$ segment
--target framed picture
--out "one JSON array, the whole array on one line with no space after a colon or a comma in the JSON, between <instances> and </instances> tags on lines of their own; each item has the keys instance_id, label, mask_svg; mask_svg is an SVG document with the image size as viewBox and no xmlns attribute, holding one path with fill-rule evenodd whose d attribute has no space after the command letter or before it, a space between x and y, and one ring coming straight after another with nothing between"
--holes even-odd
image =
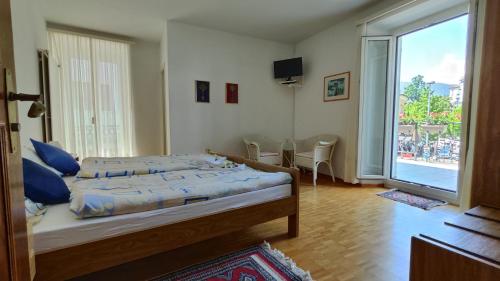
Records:
<instances>
[{"instance_id":1,"label":"framed picture","mask_svg":"<svg viewBox=\"0 0 500 281\"><path fill-rule=\"evenodd\" d=\"M196 80L195 82L196 102L203 103L209 103L210 101L210 82L206 81L202 81Z\"/></svg>"},{"instance_id":2,"label":"framed picture","mask_svg":"<svg viewBox=\"0 0 500 281\"><path fill-rule=\"evenodd\" d=\"M350 72L346 72L337 74L333 75L324 77L324 101L326 102L340 100L344 100L349 99L350 85Z\"/></svg>"},{"instance_id":3,"label":"framed picture","mask_svg":"<svg viewBox=\"0 0 500 281\"><path fill-rule=\"evenodd\" d=\"M226 103L231 104L238 104L238 84L232 83L226 83Z\"/></svg>"}]
</instances>

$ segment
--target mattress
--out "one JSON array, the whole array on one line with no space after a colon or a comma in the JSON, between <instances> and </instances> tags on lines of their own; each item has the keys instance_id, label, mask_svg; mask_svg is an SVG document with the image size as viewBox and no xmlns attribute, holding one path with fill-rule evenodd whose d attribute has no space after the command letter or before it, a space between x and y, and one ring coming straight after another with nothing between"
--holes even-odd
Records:
<instances>
[{"instance_id":1,"label":"mattress","mask_svg":"<svg viewBox=\"0 0 500 281\"><path fill-rule=\"evenodd\" d=\"M69 203L50 206L41 221L33 227L35 253L40 254L121 235L157 227L195 218L218 213L230 210L285 198L291 196L291 184L285 184L226 197L179 206L137 213L97 218L79 219L69 210Z\"/></svg>"},{"instance_id":2,"label":"mattress","mask_svg":"<svg viewBox=\"0 0 500 281\"><path fill-rule=\"evenodd\" d=\"M267 188L293 182L290 174L282 172L270 173L257 170L242 165L232 168L215 168L183 170L160 173L122 177L100 178L81 180L69 185L71 192L71 201L70 208L78 217L82 218L108 216L139 212L190 204L201 201L206 201Z\"/></svg>"}]
</instances>

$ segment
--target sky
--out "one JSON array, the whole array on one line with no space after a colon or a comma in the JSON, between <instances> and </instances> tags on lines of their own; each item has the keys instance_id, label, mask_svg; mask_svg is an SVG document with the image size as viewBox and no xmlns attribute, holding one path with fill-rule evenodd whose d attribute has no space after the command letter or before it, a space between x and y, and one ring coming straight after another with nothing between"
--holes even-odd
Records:
<instances>
[{"instance_id":1,"label":"sky","mask_svg":"<svg viewBox=\"0 0 500 281\"><path fill-rule=\"evenodd\" d=\"M411 78L419 74L424 76L424 81L429 82L433 81L438 83L457 84L464 77L465 69L468 16L466 15L433 26L428 28L405 35L401 37L402 50L401 55L401 71L400 80L403 82L410 82Z\"/></svg>"}]
</instances>

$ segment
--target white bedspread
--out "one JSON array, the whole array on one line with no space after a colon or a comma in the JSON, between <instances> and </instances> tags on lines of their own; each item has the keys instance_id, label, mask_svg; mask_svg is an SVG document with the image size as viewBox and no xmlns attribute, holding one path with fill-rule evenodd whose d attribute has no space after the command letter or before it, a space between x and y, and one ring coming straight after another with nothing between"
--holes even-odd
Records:
<instances>
[{"instance_id":1,"label":"white bedspread","mask_svg":"<svg viewBox=\"0 0 500 281\"><path fill-rule=\"evenodd\" d=\"M108 158L100 157L93 157L85 158L82 162L81 168L78 177L85 178L96 178L109 177L151 174L172 171L194 169L209 167L219 167L224 165L226 158L214 155L202 154L197 155L180 155L158 156L121 157Z\"/></svg>"},{"instance_id":2,"label":"white bedspread","mask_svg":"<svg viewBox=\"0 0 500 281\"><path fill-rule=\"evenodd\" d=\"M105 178L99 178L77 181L70 184L71 196L70 209L80 218L103 216L131 213L182 205L217 198L258 190L274 186L291 183L292 179L288 173L267 173L249 168L244 165L229 169L217 168L200 168L188 170L178 170L147 175Z\"/></svg>"}]
</instances>

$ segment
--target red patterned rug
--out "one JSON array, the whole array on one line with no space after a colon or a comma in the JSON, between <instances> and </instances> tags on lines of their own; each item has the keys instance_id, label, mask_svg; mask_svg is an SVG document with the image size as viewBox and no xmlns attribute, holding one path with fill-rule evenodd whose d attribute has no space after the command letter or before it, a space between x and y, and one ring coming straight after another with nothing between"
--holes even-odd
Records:
<instances>
[{"instance_id":1,"label":"red patterned rug","mask_svg":"<svg viewBox=\"0 0 500 281\"><path fill-rule=\"evenodd\" d=\"M262 245L253 247L230 254L204 263L192 266L157 279L154 281L255 281L272 281L276 280L283 281L312 281L310 274L297 267L291 259L286 257L279 251L271 248L269 244L265 242Z\"/></svg>"},{"instance_id":2,"label":"red patterned rug","mask_svg":"<svg viewBox=\"0 0 500 281\"><path fill-rule=\"evenodd\" d=\"M428 210L432 208L437 206L446 205L447 202L439 200L424 197L400 191L395 189L389 191L378 193L376 194L379 196L399 202L403 203L423 209Z\"/></svg>"}]
</instances>

